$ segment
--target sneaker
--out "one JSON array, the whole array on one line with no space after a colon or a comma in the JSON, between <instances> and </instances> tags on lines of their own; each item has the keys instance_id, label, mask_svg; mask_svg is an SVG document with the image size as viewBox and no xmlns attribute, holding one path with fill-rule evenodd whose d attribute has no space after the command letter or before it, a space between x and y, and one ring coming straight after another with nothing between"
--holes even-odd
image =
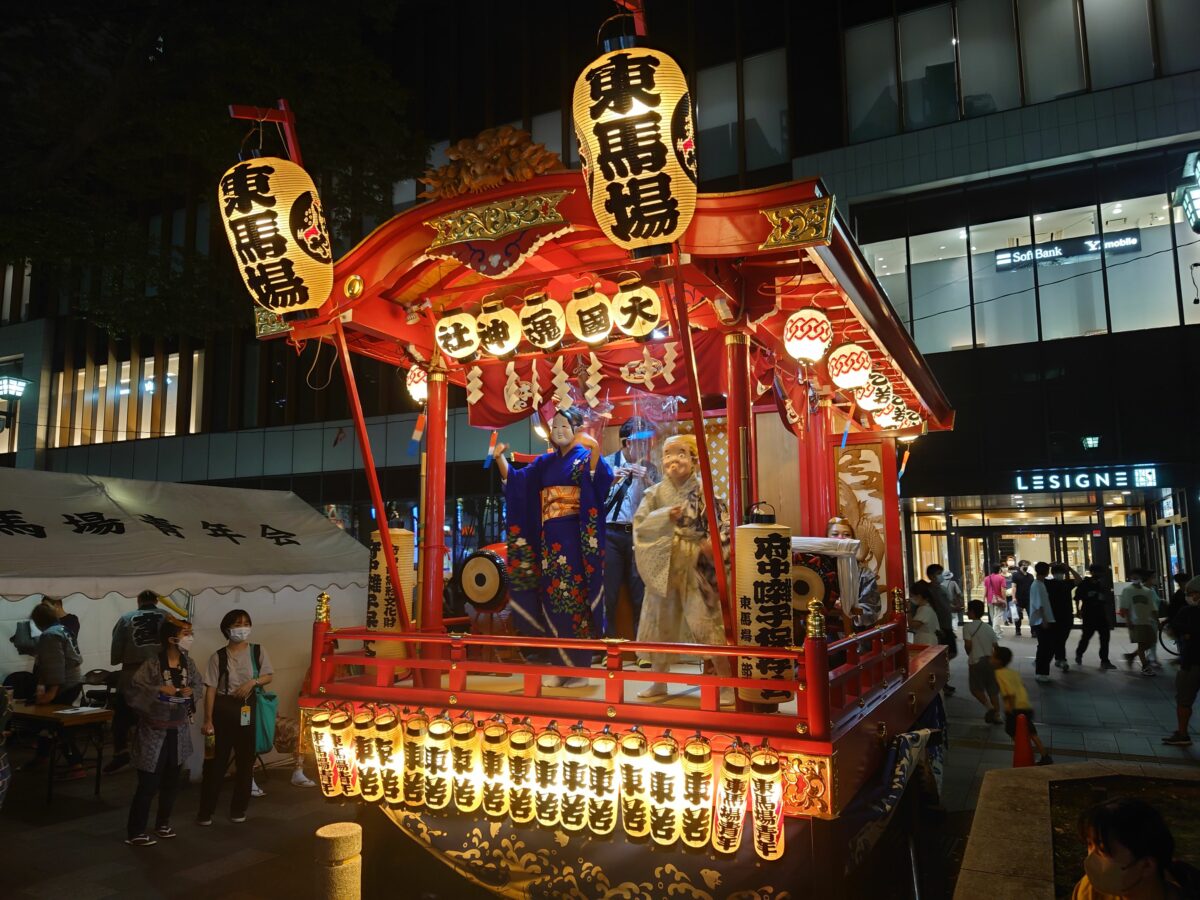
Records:
<instances>
[{"instance_id":1,"label":"sneaker","mask_svg":"<svg viewBox=\"0 0 1200 900\"><path fill-rule=\"evenodd\" d=\"M1161 740L1164 745L1184 747L1191 746L1193 742L1188 734L1176 732Z\"/></svg>"},{"instance_id":2,"label":"sneaker","mask_svg":"<svg viewBox=\"0 0 1200 900\"><path fill-rule=\"evenodd\" d=\"M1064 660L1060 660L1055 662L1055 666L1064 672L1069 671L1069 664Z\"/></svg>"},{"instance_id":3,"label":"sneaker","mask_svg":"<svg viewBox=\"0 0 1200 900\"><path fill-rule=\"evenodd\" d=\"M1118 667L1112 663L1108 660L1102 660L1100 666L1100 670L1114 670Z\"/></svg>"},{"instance_id":4,"label":"sneaker","mask_svg":"<svg viewBox=\"0 0 1200 900\"><path fill-rule=\"evenodd\" d=\"M208 817L204 818L197 818L195 825L202 827L207 827L212 826L213 822L212 817Z\"/></svg>"},{"instance_id":5,"label":"sneaker","mask_svg":"<svg viewBox=\"0 0 1200 900\"><path fill-rule=\"evenodd\" d=\"M1036 763L1037 766L1043 766L1053 764L1053 758L1048 754L1044 754Z\"/></svg>"},{"instance_id":6,"label":"sneaker","mask_svg":"<svg viewBox=\"0 0 1200 900\"><path fill-rule=\"evenodd\" d=\"M651 660L642 658L643 659L638 659L637 664L638 668L643 669L649 669L653 666Z\"/></svg>"},{"instance_id":7,"label":"sneaker","mask_svg":"<svg viewBox=\"0 0 1200 900\"><path fill-rule=\"evenodd\" d=\"M299 787L315 787L316 783L307 777L302 769L295 769L291 778L291 785Z\"/></svg>"},{"instance_id":8,"label":"sneaker","mask_svg":"<svg viewBox=\"0 0 1200 900\"><path fill-rule=\"evenodd\" d=\"M1075 665L1081 668L1083 664L1082 655L1078 653L1075 657Z\"/></svg>"},{"instance_id":9,"label":"sneaker","mask_svg":"<svg viewBox=\"0 0 1200 900\"><path fill-rule=\"evenodd\" d=\"M1052 679L1047 675L1036 675L1034 680L1038 683L1050 683Z\"/></svg>"},{"instance_id":10,"label":"sneaker","mask_svg":"<svg viewBox=\"0 0 1200 900\"><path fill-rule=\"evenodd\" d=\"M103 767L103 773L107 775L118 772L130 765L130 755L127 753L117 753L110 762Z\"/></svg>"},{"instance_id":11,"label":"sneaker","mask_svg":"<svg viewBox=\"0 0 1200 900\"><path fill-rule=\"evenodd\" d=\"M79 780L87 777L88 773L82 764L74 764L68 768L65 772L58 776L58 780L63 781Z\"/></svg>"},{"instance_id":12,"label":"sneaker","mask_svg":"<svg viewBox=\"0 0 1200 900\"><path fill-rule=\"evenodd\" d=\"M1126 653L1122 655L1124 660L1127 667L1132 668L1133 662L1136 657L1136 653Z\"/></svg>"},{"instance_id":13,"label":"sneaker","mask_svg":"<svg viewBox=\"0 0 1200 900\"><path fill-rule=\"evenodd\" d=\"M1156 670L1162 670L1163 666L1159 661L1151 659L1148 664Z\"/></svg>"},{"instance_id":14,"label":"sneaker","mask_svg":"<svg viewBox=\"0 0 1200 900\"><path fill-rule=\"evenodd\" d=\"M1158 674L1153 668L1148 665L1143 667L1141 672L1142 676L1147 677L1154 677Z\"/></svg>"},{"instance_id":15,"label":"sneaker","mask_svg":"<svg viewBox=\"0 0 1200 900\"><path fill-rule=\"evenodd\" d=\"M1020 628L1018 627L1015 632L1015 636L1017 637L1021 637L1022 636L1022 632Z\"/></svg>"},{"instance_id":16,"label":"sneaker","mask_svg":"<svg viewBox=\"0 0 1200 900\"><path fill-rule=\"evenodd\" d=\"M265 792L262 788L258 786L256 782L252 779L251 793L251 797L260 797L265 796Z\"/></svg>"},{"instance_id":17,"label":"sneaker","mask_svg":"<svg viewBox=\"0 0 1200 900\"><path fill-rule=\"evenodd\" d=\"M156 826L154 830L155 836L162 839L172 839L178 836L177 834L169 824Z\"/></svg>"},{"instance_id":18,"label":"sneaker","mask_svg":"<svg viewBox=\"0 0 1200 900\"><path fill-rule=\"evenodd\" d=\"M126 838L125 843L131 846L142 847L154 846L158 842L152 837L147 834L141 834L127 839Z\"/></svg>"},{"instance_id":19,"label":"sneaker","mask_svg":"<svg viewBox=\"0 0 1200 900\"><path fill-rule=\"evenodd\" d=\"M246 814L239 815L231 815L231 822L240 824L246 822Z\"/></svg>"}]
</instances>

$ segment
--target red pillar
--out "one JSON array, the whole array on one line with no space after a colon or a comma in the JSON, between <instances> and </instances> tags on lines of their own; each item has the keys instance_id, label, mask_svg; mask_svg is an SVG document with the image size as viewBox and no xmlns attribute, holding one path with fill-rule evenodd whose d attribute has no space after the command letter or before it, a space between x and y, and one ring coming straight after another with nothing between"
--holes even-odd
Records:
<instances>
[{"instance_id":1,"label":"red pillar","mask_svg":"<svg viewBox=\"0 0 1200 900\"><path fill-rule=\"evenodd\" d=\"M734 526L744 523L746 510L754 498L750 492L750 455L752 448L750 437L750 421L751 417L749 339L747 334L734 332L725 335L727 366L727 428L730 523Z\"/></svg>"},{"instance_id":2,"label":"red pillar","mask_svg":"<svg viewBox=\"0 0 1200 900\"><path fill-rule=\"evenodd\" d=\"M827 645L823 609L820 601L815 600L810 603L806 638L803 645L809 738L815 741L826 741L830 739L830 695Z\"/></svg>"},{"instance_id":3,"label":"red pillar","mask_svg":"<svg viewBox=\"0 0 1200 900\"><path fill-rule=\"evenodd\" d=\"M823 399L809 418L805 450L808 464L808 492L806 500L808 515L807 530L811 536L820 536L825 534L828 519L836 514L837 500L835 477L835 448L830 434L832 417L830 400Z\"/></svg>"},{"instance_id":4,"label":"red pillar","mask_svg":"<svg viewBox=\"0 0 1200 900\"><path fill-rule=\"evenodd\" d=\"M445 506L446 502L447 394L446 372L435 368L429 373L428 386L426 434L424 494L421 505L419 626L421 632L439 634L443 631L442 612ZM436 655L435 651L422 656Z\"/></svg>"}]
</instances>

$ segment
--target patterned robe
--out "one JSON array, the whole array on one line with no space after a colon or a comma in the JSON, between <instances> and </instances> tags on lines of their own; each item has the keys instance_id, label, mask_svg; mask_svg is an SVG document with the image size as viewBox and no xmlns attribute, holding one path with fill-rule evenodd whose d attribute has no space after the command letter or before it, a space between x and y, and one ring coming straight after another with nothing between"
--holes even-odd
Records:
<instances>
[{"instance_id":1,"label":"patterned robe","mask_svg":"<svg viewBox=\"0 0 1200 900\"><path fill-rule=\"evenodd\" d=\"M541 455L523 468L510 468L505 488L508 532L507 540L511 603L515 627L522 635L544 637L601 638L605 633L603 573L605 538L603 505L614 476L609 463L601 457L594 473L590 472L590 453L586 447L572 445L564 455L554 451ZM542 491L554 487L579 488L579 513L542 520ZM590 666L591 651L555 651L563 665Z\"/></svg>"},{"instance_id":2,"label":"patterned robe","mask_svg":"<svg viewBox=\"0 0 1200 900\"><path fill-rule=\"evenodd\" d=\"M136 769L148 772L155 772L168 728L177 732L176 759L167 761L169 765L180 765L189 759L193 752L190 727L194 709L203 709L203 682L190 655L182 654L181 665L184 686L191 687L194 693L190 704L182 698L166 696L160 689L166 682L159 656L155 656L145 660L134 675L128 694L128 702L140 714L134 737L131 760Z\"/></svg>"}]
</instances>

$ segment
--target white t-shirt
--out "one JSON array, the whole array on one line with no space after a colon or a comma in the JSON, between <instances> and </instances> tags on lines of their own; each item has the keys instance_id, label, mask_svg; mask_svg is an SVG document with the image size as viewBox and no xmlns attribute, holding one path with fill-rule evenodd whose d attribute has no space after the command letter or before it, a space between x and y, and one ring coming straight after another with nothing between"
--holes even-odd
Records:
<instances>
[{"instance_id":1,"label":"white t-shirt","mask_svg":"<svg viewBox=\"0 0 1200 900\"><path fill-rule=\"evenodd\" d=\"M938 643L937 637L938 619L936 614L929 604L920 605L910 621L915 625L913 641L915 644L934 645Z\"/></svg>"},{"instance_id":2,"label":"white t-shirt","mask_svg":"<svg viewBox=\"0 0 1200 900\"><path fill-rule=\"evenodd\" d=\"M989 658L998 641L995 632L989 624L982 621L966 623L963 627L963 633L964 641L971 640L971 649L969 655L969 664L974 664L983 659Z\"/></svg>"},{"instance_id":3,"label":"white t-shirt","mask_svg":"<svg viewBox=\"0 0 1200 900\"><path fill-rule=\"evenodd\" d=\"M221 683L219 693L231 694L241 685L253 679L250 645L246 645L246 650L238 655L228 651L228 685ZM204 683L207 687L217 689L221 673L218 650L211 655L205 670ZM265 647L260 647L260 677L274 673Z\"/></svg>"}]
</instances>

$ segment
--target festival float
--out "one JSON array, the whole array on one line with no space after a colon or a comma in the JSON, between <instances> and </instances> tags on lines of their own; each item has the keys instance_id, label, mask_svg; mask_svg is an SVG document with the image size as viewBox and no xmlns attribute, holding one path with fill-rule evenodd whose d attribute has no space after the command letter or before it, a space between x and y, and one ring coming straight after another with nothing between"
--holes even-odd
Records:
<instances>
[{"instance_id":1,"label":"festival float","mask_svg":"<svg viewBox=\"0 0 1200 900\"><path fill-rule=\"evenodd\" d=\"M866 859L915 771L938 771L947 660L942 648L908 645L897 485L913 438L953 426L953 411L869 268L822 182L816 178L734 193L698 193L693 108L683 73L671 58L627 37L614 40L579 76L573 101L583 169L565 170L557 156L512 128L493 129L451 148L448 165L426 174L428 200L384 223L335 264L317 191L303 169L291 110L231 107L234 117L282 124L290 159L250 158L230 167L217 190L231 247L254 300L260 339L330 345L341 367L377 522L388 522L352 370L355 354L394 365L423 409L412 440L422 444L419 556L413 567L413 534L383 526L373 540L371 599L362 622L332 622L323 603L313 626L311 670L299 703L325 795L361 802L360 821L423 848L458 876L507 897L839 896ZM451 383L465 389L470 424L491 435L484 465L494 465L497 430L532 419L547 428L556 409L577 408L593 438L611 448L618 423L654 408L655 437L690 431L703 499L699 530L707 536L722 642L702 646L606 638L584 624L570 637L520 626L504 635L444 613L447 391ZM512 526L504 544L477 551L454 574L454 584L479 613L496 614L557 564L549 548L536 555ZM859 606L861 582L877 587L877 608ZM676 661L653 672L636 665L643 656ZM638 698L651 681L667 685L666 697ZM535 466L535 455L514 454L504 467Z\"/></svg>"}]
</instances>

